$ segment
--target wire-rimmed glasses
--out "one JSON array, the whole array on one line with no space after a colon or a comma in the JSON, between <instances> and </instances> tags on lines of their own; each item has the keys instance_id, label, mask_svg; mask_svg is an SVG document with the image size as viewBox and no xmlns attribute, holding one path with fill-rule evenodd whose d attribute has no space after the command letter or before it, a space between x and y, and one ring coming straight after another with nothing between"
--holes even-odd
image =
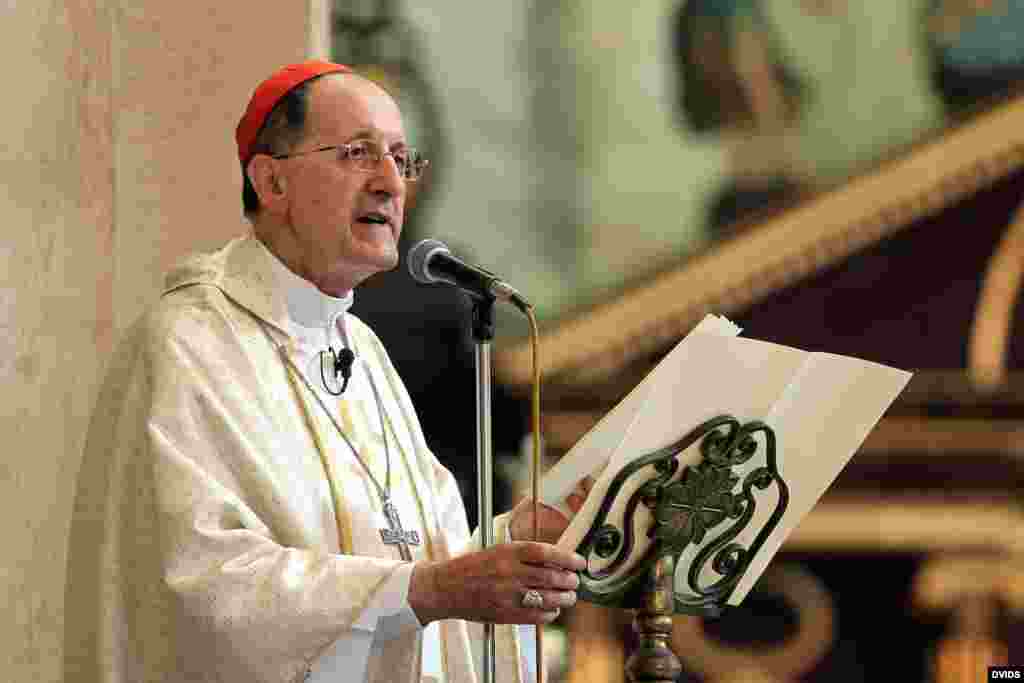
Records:
<instances>
[{"instance_id":1,"label":"wire-rimmed glasses","mask_svg":"<svg viewBox=\"0 0 1024 683\"><path fill-rule=\"evenodd\" d=\"M349 161L358 170L366 172L375 172L385 157L390 156L394 162L402 178L408 181L418 181L429 163L415 148L401 148L393 151L387 150L372 140L358 140L348 143L321 147L303 152L271 155L273 159L286 159L331 150L338 150L338 161Z\"/></svg>"}]
</instances>

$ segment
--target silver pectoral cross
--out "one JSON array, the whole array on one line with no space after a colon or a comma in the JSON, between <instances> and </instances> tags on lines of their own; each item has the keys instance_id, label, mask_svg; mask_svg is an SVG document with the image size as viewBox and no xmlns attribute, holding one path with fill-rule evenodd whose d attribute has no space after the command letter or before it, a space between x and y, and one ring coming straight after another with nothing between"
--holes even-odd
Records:
<instances>
[{"instance_id":1,"label":"silver pectoral cross","mask_svg":"<svg viewBox=\"0 0 1024 683\"><path fill-rule=\"evenodd\" d=\"M389 497L382 500L384 514L388 522L388 528L381 528L380 531L383 543L387 545L394 545L398 546L401 558L405 561L412 561L412 555L409 546L420 546L420 540L418 532L414 530L407 531L402 528L401 521L396 507Z\"/></svg>"}]
</instances>

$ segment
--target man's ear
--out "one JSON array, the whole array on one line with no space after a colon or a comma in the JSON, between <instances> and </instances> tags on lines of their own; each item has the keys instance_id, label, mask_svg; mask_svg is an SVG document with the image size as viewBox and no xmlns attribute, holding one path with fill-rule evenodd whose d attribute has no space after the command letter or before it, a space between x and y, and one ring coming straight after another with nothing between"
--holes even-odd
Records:
<instances>
[{"instance_id":1,"label":"man's ear","mask_svg":"<svg viewBox=\"0 0 1024 683\"><path fill-rule=\"evenodd\" d=\"M261 206L272 209L284 199L286 191L286 182L277 174L278 168L274 161L269 155L257 154L250 161L247 168L249 180L260 200Z\"/></svg>"}]
</instances>

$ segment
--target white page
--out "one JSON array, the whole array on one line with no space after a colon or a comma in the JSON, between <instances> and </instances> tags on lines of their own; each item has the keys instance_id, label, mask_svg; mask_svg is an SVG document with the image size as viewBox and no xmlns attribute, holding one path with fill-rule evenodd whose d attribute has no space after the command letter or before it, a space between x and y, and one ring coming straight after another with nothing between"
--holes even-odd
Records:
<instances>
[{"instance_id":1,"label":"white page","mask_svg":"<svg viewBox=\"0 0 1024 683\"><path fill-rule=\"evenodd\" d=\"M683 352L687 336L623 399L574 445L572 449L544 474L539 485L541 502L564 510L564 500L585 476L596 476L603 468L629 432L631 426L646 402L647 394L657 377L666 371L659 369L671 367ZM734 336L741 332L739 328L723 317L708 314L689 334L715 334L721 336Z\"/></svg>"},{"instance_id":2,"label":"white page","mask_svg":"<svg viewBox=\"0 0 1024 683\"><path fill-rule=\"evenodd\" d=\"M643 396L635 401L632 418L623 436L608 435L608 444L616 444L609 466L601 473L586 502L558 543L561 548L575 549L588 530L613 478L627 462L674 442L706 420L727 413L743 423L760 419L773 429L777 440L778 471L789 487L790 499L786 512L730 596L730 604L739 604L786 538L826 490L909 379L911 373L834 354L812 354L792 348L754 340L692 333L645 379ZM748 548L779 499L775 485L764 491L756 491L757 513L736 541ZM627 573L649 545L646 533L653 519L642 505L637 510L635 528L637 544L630 560L609 581ZM626 502L650 474L636 473L619 492L607 520L620 527ZM676 592L688 594L687 573L699 547L691 546L678 558ZM759 437L761 447L751 460L733 471L742 478L751 469L764 465L764 439ZM696 444L678 457L682 465L699 462ZM699 585L706 586L720 577L707 566L700 576ZM729 526L730 519L708 532L704 543L710 542ZM603 566L592 558L591 569Z\"/></svg>"},{"instance_id":3,"label":"white page","mask_svg":"<svg viewBox=\"0 0 1024 683\"><path fill-rule=\"evenodd\" d=\"M730 597L729 604L737 605L744 598L785 540L817 502L859 448L886 410L902 391L912 374L886 366L832 354L809 353L801 373L765 419L776 432L780 474L789 486L789 500L787 509L774 532L770 535ZM736 539L745 545L752 541L759 522L767 518L767 512L759 508L748 529Z\"/></svg>"},{"instance_id":4,"label":"white page","mask_svg":"<svg viewBox=\"0 0 1024 683\"><path fill-rule=\"evenodd\" d=\"M670 363L663 363L648 377L651 381L645 396L645 402L611 457L611 464L601 473L584 504L558 542L559 547L575 549L584 537L613 479L626 463L671 444L707 420L727 412L743 422L765 416L803 364L805 352L783 346L741 338L732 338L694 332L678 346ZM647 477L634 475L620 491L608 519L613 523L622 519L626 502ZM638 544L633 558L638 559L647 547L645 530L652 521L650 513L641 506L635 517ZM696 447L680 458L681 465L695 461ZM634 562L628 562L611 579L629 571ZM594 568L602 567L595 561Z\"/></svg>"}]
</instances>

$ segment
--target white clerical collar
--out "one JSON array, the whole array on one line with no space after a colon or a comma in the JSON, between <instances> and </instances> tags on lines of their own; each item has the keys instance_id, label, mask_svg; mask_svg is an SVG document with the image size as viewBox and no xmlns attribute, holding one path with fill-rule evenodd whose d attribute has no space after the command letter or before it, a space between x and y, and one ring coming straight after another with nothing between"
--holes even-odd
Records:
<instances>
[{"instance_id":1,"label":"white clerical collar","mask_svg":"<svg viewBox=\"0 0 1024 683\"><path fill-rule=\"evenodd\" d=\"M267 253L275 274L275 278L284 296L285 302L291 321L302 328L325 331L329 340L335 336L330 333L333 328L343 335L344 325L337 322L349 310L354 300L354 292L350 290L345 297L334 297L324 293L313 284L290 270L276 255L261 242L259 243Z\"/></svg>"}]
</instances>

